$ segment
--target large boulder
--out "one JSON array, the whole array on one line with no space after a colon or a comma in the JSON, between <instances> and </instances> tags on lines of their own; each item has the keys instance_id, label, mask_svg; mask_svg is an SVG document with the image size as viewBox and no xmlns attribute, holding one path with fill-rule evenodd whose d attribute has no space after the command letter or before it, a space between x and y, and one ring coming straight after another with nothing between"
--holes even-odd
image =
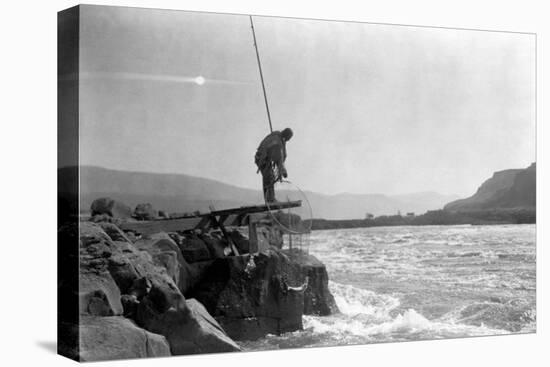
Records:
<instances>
[{"instance_id":1,"label":"large boulder","mask_svg":"<svg viewBox=\"0 0 550 367\"><path fill-rule=\"evenodd\" d=\"M128 319L123 317L82 317L80 320L80 347L79 349L80 361L95 361L136 358L171 356L170 348L166 339L164 336L152 333L142 329L135 325L135 323Z\"/></svg>"},{"instance_id":2,"label":"large boulder","mask_svg":"<svg viewBox=\"0 0 550 367\"><path fill-rule=\"evenodd\" d=\"M125 219L131 218L132 214L131 208L124 204L120 202L107 197L103 198L99 198L93 201L91 205L91 216L106 214L114 218Z\"/></svg>"},{"instance_id":3,"label":"large boulder","mask_svg":"<svg viewBox=\"0 0 550 367\"><path fill-rule=\"evenodd\" d=\"M238 340L248 340L255 339L268 334L279 334L284 332L302 329L302 317L304 306L304 290L301 286L305 280L300 274L293 274L294 270L288 257L280 251L272 250L267 254L232 256L214 260L203 277L188 295L195 298L203 304L211 315L215 317L231 338Z\"/></svg>"},{"instance_id":4,"label":"large boulder","mask_svg":"<svg viewBox=\"0 0 550 367\"><path fill-rule=\"evenodd\" d=\"M138 310L138 318L141 318L145 328L152 331L166 336L169 341L172 353L177 355L184 354L190 354L241 351L240 347L232 340L228 336L220 326L208 313L200 303L195 300L187 300L186 307L176 308L171 308L160 314L147 299Z\"/></svg>"},{"instance_id":5,"label":"large boulder","mask_svg":"<svg viewBox=\"0 0 550 367\"><path fill-rule=\"evenodd\" d=\"M151 255L155 265L165 268L168 274L183 292L182 288L185 288L186 279L188 278L189 266L183 256L178 246L167 233L157 233L151 235L145 236L135 241L134 245L138 250L145 251Z\"/></svg>"},{"instance_id":6,"label":"large boulder","mask_svg":"<svg viewBox=\"0 0 550 367\"><path fill-rule=\"evenodd\" d=\"M158 217L158 213L150 203L141 203L143 204L138 204L135 209L133 214L134 218L138 219L139 220L152 220L157 218Z\"/></svg>"},{"instance_id":7,"label":"large boulder","mask_svg":"<svg viewBox=\"0 0 550 367\"><path fill-rule=\"evenodd\" d=\"M147 251L140 251L131 244L116 241L112 243L115 250L109 260L109 271L120 289L122 294L133 295L140 302L144 299L149 299L157 310L162 312L171 307L178 307L185 304L185 300L175 283L164 267L157 266L152 256Z\"/></svg>"},{"instance_id":8,"label":"large boulder","mask_svg":"<svg viewBox=\"0 0 550 367\"><path fill-rule=\"evenodd\" d=\"M282 252L288 256L295 271L294 273L299 279L307 278L307 286L304 295L304 314L311 315L317 315L324 316L339 312L335 300L328 287L328 274L325 265L315 257L299 250L285 250Z\"/></svg>"}]
</instances>

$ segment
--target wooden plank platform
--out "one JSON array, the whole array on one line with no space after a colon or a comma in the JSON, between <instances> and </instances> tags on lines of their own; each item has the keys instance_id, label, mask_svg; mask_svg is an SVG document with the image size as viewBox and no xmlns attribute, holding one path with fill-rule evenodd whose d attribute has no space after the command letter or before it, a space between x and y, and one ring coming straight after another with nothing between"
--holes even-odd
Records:
<instances>
[{"instance_id":1,"label":"wooden plank platform","mask_svg":"<svg viewBox=\"0 0 550 367\"><path fill-rule=\"evenodd\" d=\"M203 219L202 217L191 217L187 218L182 218L162 220L124 222L118 226L123 230L128 231L134 231L134 232L146 235L162 232L172 232L191 229L195 228L199 228L199 225Z\"/></svg>"},{"instance_id":2,"label":"wooden plank platform","mask_svg":"<svg viewBox=\"0 0 550 367\"><path fill-rule=\"evenodd\" d=\"M299 200L297 201L279 202L270 204L269 207L263 203L263 205L245 206L237 208L226 209L224 210L213 211L209 214L218 216L222 215L245 214L249 214L265 212L290 208L296 207L300 207L303 201Z\"/></svg>"},{"instance_id":3,"label":"wooden plank platform","mask_svg":"<svg viewBox=\"0 0 550 367\"><path fill-rule=\"evenodd\" d=\"M204 229L210 227L216 227L222 229L223 225L230 226L244 226L250 224L250 219L257 217L252 214L257 214L274 210L279 210L302 206L302 201L290 201L288 202L280 202L271 204L269 207L265 204L261 205L243 206L242 207L211 211L210 213L202 213L192 216L184 216L176 218L129 222L122 223L119 227L123 230L127 230L146 235L161 232L170 232L197 229Z\"/></svg>"}]
</instances>

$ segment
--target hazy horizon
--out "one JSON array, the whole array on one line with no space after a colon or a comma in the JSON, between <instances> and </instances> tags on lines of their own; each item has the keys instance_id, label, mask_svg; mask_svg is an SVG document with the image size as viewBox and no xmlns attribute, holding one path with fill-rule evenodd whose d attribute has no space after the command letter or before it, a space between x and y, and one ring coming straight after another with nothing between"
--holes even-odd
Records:
<instances>
[{"instance_id":1,"label":"hazy horizon","mask_svg":"<svg viewBox=\"0 0 550 367\"><path fill-rule=\"evenodd\" d=\"M497 170L528 167L535 159L535 122L534 35L276 18L253 17L274 129L293 128L295 135L287 145L289 178L303 189L329 195L341 193L395 195L422 192L435 192L447 195L469 196ZM80 163L119 170L190 175L216 180L239 187L261 189L261 176L256 174L253 158L257 145L269 131L248 16L132 8L83 6L81 11L80 94Z\"/></svg>"},{"instance_id":2,"label":"hazy horizon","mask_svg":"<svg viewBox=\"0 0 550 367\"><path fill-rule=\"evenodd\" d=\"M167 175L177 175L190 176L202 179L211 180L243 189L262 191L262 187L251 187L239 186L229 182L223 181L223 179L214 179L196 175L190 175L186 173L166 172L157 172L147 171L131 170L119 169L94 165L80 165L80 167L90 167L124 172L137 173ZM329 194L318 192L312 190L304 189L307 191L328 196L349 195L382 195L392 197L404 196L418 194L437 194L443 196L447 196L451 197L454 196L458 197L459 195L451 193L445 193L431 190L399 193L390 195L383 192L370 192L360 193L340 192ZM73 166L65 166L58 168L75 167Z\"/></svg>"}]
</instances>

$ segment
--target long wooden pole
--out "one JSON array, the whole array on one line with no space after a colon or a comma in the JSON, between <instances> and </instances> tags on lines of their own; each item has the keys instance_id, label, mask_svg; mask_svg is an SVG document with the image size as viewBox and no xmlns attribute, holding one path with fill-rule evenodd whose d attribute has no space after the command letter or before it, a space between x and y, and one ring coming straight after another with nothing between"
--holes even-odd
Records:
<instances>
[{"instance_id":1,"label":"long wooden pole","mask_svg":"<svg viewBox=\"0 0 550 367\"><path fill-rule=\"evenodd\" d=\"M271 132L273 132L272 124L271 119L269 107L267 97L265 85L262 70L259 53L257 45L255 33L252 16L250 16L250 21L252 30L254 45L256 53L259 70L262 86L265 104L266 106L267 115L270 129Z\"/></svg>"}]
</instances>

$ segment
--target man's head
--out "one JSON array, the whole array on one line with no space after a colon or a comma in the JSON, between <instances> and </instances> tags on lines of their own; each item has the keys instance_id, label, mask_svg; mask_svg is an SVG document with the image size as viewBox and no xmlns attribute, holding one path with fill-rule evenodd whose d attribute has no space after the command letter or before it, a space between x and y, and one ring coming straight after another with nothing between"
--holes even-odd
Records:
<instances>
[{"instance_id":1,"label":"man's head","mask_svg":"<svg viewBox=\"0 0 550 367\"><path fill-rule=\"evenodd\" d=\"M285 141L287 141L291 139L293 135L293 131L289 128L284 128L286 129L282 130L281 135Z\"/></svg>"}]
</instances>

